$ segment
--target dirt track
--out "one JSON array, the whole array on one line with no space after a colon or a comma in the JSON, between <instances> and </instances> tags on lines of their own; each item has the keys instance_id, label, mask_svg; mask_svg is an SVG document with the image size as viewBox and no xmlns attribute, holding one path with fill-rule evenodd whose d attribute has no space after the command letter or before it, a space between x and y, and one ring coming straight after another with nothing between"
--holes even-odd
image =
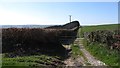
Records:
<instances>
[{"instance_id":1,"label":"dirt track","mask_svg":"<svg viewBox=\"0 0 120 68\"><path fill-rule=\"evenodd\" d=\"M82 42L83 38L78 38L75 40L75 44L78 44L80 48L80 49L82 52L84 56L79 56L79 57L75 59L71 57L70 57L63 62L67 65L65 66L106 66L105 63L101 62L103 61L98 60L87 51L84 47Z\"/></svg>"}]
</instances>

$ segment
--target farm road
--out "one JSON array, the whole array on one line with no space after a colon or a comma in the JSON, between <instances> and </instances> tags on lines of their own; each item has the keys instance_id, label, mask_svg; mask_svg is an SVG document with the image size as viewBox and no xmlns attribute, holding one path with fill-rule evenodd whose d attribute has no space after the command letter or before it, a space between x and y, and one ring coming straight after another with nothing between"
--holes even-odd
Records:
<instances>
[{"instance_id":1,"label":"farm road","mask_svg":"<svg viewBox=\"0 0 120 68\"><path fill-rule=\"evenodd\" d=\"M67 66L87 66L87 65L90 66L106 66L105 63L101 62L103 61L98 60L87 51L83 45L83 42L82 42L84 38L77 38L74 43L74 44L78 44L80 48L80 50L83 54L85 56L79 56L79 57L75 59L71 57L65 60L64 62L66 65ZM90 65L88 65L88 64L89 64Z\"/></svg>"},{"instance_id":2,"label":"farm road","mask_svg":"<svg viewBox=\"0 0 120 68\"><path fill-rule=\"evenodd\" d=\"M103 61L98 60L93 56L84 48L83 44L82 40L83 42L83 38L78 38L75 40L79 40L79 45L80 49L86 58L89 63L93 66L105 66L105 63L101 62Z\"/></svg>"}]
</instances>

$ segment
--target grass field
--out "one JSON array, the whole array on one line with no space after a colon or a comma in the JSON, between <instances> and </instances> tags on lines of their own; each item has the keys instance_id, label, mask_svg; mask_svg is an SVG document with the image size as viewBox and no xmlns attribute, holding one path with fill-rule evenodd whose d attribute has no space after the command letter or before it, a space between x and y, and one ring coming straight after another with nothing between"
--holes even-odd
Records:
<instances>
[{"instance_id":1,"label":"grass field","mask_svg":"<svg viewBox=\"0 0 120 68\"><path fill-rule=\"evenodd\" d=\"M79 29L80 37L83 37L83 33L85 32L89 32L99 30L114 30L120 28L120 24L111 24L109 25L102 25L90 26L81 26L83 27Z\"/></svg>"},{"instance_id":2,"label":"grass field","mask_svg":"<svg viewBox=\"0 0 120 68\"><path fill-rule=\"evenodd\" d=\"M5 56L5 54L3 54L2 65L3 66L24 66L22 67L26 66L30 67L29 66L31 67L32 65L32 67L37 66L44 66L49 65L56 66L63 65L62 60L61 62L60 57L56 56L52 56L44 55L40 54L42 55L38 55L24 56L20 57L20 56L12 58Z\"/></svg>"}]
</instances>

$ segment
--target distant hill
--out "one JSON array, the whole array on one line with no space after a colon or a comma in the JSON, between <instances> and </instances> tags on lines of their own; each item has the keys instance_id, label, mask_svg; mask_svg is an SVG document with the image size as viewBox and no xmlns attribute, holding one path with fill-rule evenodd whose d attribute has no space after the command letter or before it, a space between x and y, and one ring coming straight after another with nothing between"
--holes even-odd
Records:
<instances>
[{"instance_id":1,"label":"distant hill","mask_svg":"<svg viewBox=\"0 0 120 68\"><path fill-rule=\"evenodd\" d=\"M2 25L2 28L43 28L48 27L53 25Z\"/></svg>"}]
</instances>

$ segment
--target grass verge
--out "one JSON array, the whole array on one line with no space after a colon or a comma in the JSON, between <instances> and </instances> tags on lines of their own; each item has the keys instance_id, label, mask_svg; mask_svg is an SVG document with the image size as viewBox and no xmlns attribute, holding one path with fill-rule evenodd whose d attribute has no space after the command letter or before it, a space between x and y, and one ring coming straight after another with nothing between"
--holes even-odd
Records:
<instances>
[{"instance_id":1,"label":"grass verge","mask_svg":"<svg viewBox=\"0 0 120 68\"><path fill-rule=\"evenodd\" d=\"M2 66L44 66L48 65L55 66L63 65L63 63L60 59L60 57L56 56L40 55L33 55L29 56L15 57L14 58L4 57L2 59Z\"/></svg>"},{"instance_id":2,"label":"grass verge","mask_svg":"<svg viewBox=\"0 0 120 68\"><path fill-rule=\"evenodd\" d=\"M94 56L98 59L102 61L108 65L111 66L118 66L119 65L119 61L120 59L119 56L120 58L119 53L117 50L111 50L108 48L107 47L105 44L95 43L88 43L87 40L84 39L84 45L87 50Z\"/></svg>"},{"instance_id":3,"label":"grass verge","mask_svg":"<svg viewBox=\"0 0 120 68\"><path fill-rule=\"evenodd\" d=\"M72 57L76 58L80 56L83 56L83 54L80 50L80 48L77 44L73 44L71 45L72 53Z\"/></svg>"}]
</instances>

